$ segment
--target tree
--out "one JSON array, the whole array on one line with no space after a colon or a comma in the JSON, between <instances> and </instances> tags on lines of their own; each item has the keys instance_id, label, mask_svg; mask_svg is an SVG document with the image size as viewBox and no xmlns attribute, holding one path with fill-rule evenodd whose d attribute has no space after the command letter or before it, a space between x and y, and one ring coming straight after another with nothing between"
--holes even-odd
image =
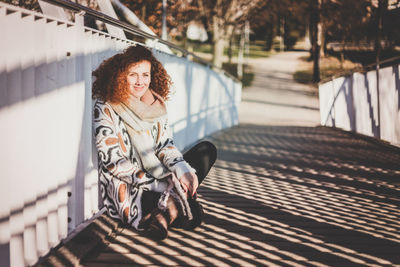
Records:
<instances>
[{"instance_id":1,"label":"tree","mask_svg":"<svg viewBox=\"0 0 400 267\"><path fill-rule=\"evenodd\" d=\"M186 34L188 27L191 22L196 21L200 19L199 8L192 0L174 0L176 1L171 1L168 9L169 11L169 24L171 29L174 29L175 33L175 37L180 36L183 40L185 48L187 48L187 38Z\"/></svg>"},{"instance_id":2,"label":"tree","mask_svg":"<svg viewBox=\"0 0 400 267\"><path fill-rule=\"evenodd\" d=\"M162 0L137 0L133 1L125 0L120 0L123 4L135 13L150 29L159 36L161 36L162 22ZM168 22L168 16L167 19Z\"/></svg>"},{"instance_id":3,"label":"tree","mask_svg":"<svg viewBox=\"0 0 400 267\"><path fill-rule=\"evenodd\" d=\"M1 0L4 2L13 5L25 8L26 9L32 10L35 11L40 12L40 7L37 0Z\"/></svg>"},{"instance_id":4,"label":"tree","mask_svg":"<svg viewBox=\"0 0 400 267\"><path fill-rule=\"evenodd\" d=\"M369 33L368 27L370 14L369 10L370 4L370 0L354 0L350 1L344 0L324 0L322 15L324 19L326 31L326 39L333 41L352 41L356 42L361 40L365 40Z\"/></svg>"},{"instance_id":5,"label":"tree","mask_svg":"<svg viewBox=\"0 0 400 267\"><path fill-rule=\"evenodd\" d=\"M265 39L265 47L267 51L273 49L273 41L276 35L279 34L278 23L279 17L280 1L275 1L267 0L263 6L256 12L251 16L249 18L253 30L258 38Z\"/></svg>"},{"instance_id":6,"label":"tree","mask_svg":"<svg viewBox=\"0 0 400 267\"><path fill-rule=\"evenodd\" d=\"M311 52L313 60L313 76L312 81L316 83L320 81L319 60L320 55L319 40L319 31L320 27L318 27L320 22L320 8L321 0L312 0L310 4L310 29L312 44Z\"/></svg>"},{"instance_id":7,"label":"tree","mask_svg":"<svg viewBox=\"0 0 400 267\"><path fill-rule=\"evenodd\" d=\"M186 31L189 24L192 20L196 20L200 17L197 4L192 0L169 0L167 3L167 31L171 39L179 36L185 39L186 37ZM121 2L136 14L151 30L159 36L161 36L162 22L162 0L137 0L133 1L127 0L121 0Z\"/></svg>"},{"instance_id":8,"label":"tree","mask_svg":"<svg viewBox=\"0 0 400 267\"><path fill-rule=\"evenodd\" d=\"M215 0L217 1L209 0L197 0L197 1L202 18L206 28L212 33L213 55L213 64L218 67L222 67L224 49L231 37L236 27L244 25L244 21L248 18L250 14L256 10L256 8L262 4L262 0Z\"/></svg>"},{"instance_id":9,"label":"tree","mask_svg":"<svg viewBox=\"0 0 400 267\"><path fill-rule=\"evenodd\" d=\"M266 50L270 50L273 49L273 41L277 35L282 35L285 49L289 49L294 46L297 40L302 38L305 35L306 27L308 20L309 6L308 1L290 0L282 0L278 1L274 0L266 0L265 4L262 8L258 8L256 12L250 16L250 21L254 34L255 32L257 38L264 39L266 42Z\"/></svg>"}]
</instances>

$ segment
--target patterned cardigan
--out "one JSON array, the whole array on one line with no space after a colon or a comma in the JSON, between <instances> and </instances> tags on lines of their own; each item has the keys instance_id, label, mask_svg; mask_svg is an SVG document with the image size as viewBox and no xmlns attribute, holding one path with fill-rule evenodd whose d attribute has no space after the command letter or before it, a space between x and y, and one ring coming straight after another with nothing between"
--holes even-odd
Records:
<instances>
[{"instance_id":1,"label":"patterned cardigan","mask_svg":"<svg viewBox=\"0 0 400 267\"><path fill-rule=\"evenodd\" d=\"M142 211L141 198L143 191L148 191L163 192L167 186L167 181L157 179L141 167L140 153L137 153L137 147L133 147L133 142L131 141L125 125L121 118L107 102L96 100L93 113L96 144L98 151L99 177L101 194L103 202L107 209L108 213L111 217L120 219L124 222L133 226L135 229L140 230L139 223L142 217ZM165 168L174 173L179 178L183 173L195 171L184 161L181 152L174 146L167 121L167 115L161 116L155 120L151 129L145 130L141 134L148 137L148 141L153 143L152 151L146 151L146 153L154 153L161 162Z\"/></svg>"}]
</instances>

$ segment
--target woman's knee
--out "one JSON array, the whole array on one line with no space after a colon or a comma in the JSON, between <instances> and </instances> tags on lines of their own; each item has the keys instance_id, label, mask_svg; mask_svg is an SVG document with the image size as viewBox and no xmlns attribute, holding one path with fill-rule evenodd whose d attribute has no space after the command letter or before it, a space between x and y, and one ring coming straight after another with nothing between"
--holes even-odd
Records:
<instances>
[{"instance_id":1,"label":"woman's knee","mask_svg":"<svg viewBox=\"0 0 400 267\"><path fill-rule=\"evenodd\" d=\"M204 146L206 150L209 153L207 153L210 157L210 162L211 160L213 164L214 163L217 157L217 149L215 145L209 141L202 141L202 146Z\"/></svg>"},{"instance_id":2,"label":"woman's knee","mask_svg":"<svg viewBox=\"0 0 400 267\"><path fill-rule=\"evenodd\" d=\"M198 150L202 152L207 152L205 153L215 157L216 158L217 153L217 149L215 145L209 141L205 140L206 141L202 141L195 146Z\"/></svg>"}]
</instances>

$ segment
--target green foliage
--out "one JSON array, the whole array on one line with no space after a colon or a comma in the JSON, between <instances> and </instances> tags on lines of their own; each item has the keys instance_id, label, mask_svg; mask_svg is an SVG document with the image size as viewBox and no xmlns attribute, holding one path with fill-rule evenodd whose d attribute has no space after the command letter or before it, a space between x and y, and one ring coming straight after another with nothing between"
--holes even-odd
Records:
<instances>
[{"instance_id":1,"label":"green foliage","mask_svg":"<svg viewBox=\"0 0 400 267\"><path fill-rule=\"evenodd\" d=\"M376 61L376 52L374 51L362 51L346 50L342 52L344 58L353 62L358 63L364 66L373 65L375 65ZM387 49L383 51L382 51L380 55L380 60L382 61L395 58L400 58L400 51L399 51L392 49ZM336 58L340 60L341 56L342 56L340 52L328 51L329 55Z\"/></svg>"},{"instance_id":2,"label":"green foliage","mask_svg":"<svg viewBox=\"0 0 400 267\"><path fill-rule=\"evenodd\" d=\"M206 53L210 53L211 55L212 51L212 45L207 43L204 44L200 43L196 43L195 45L194 43L193 50L196 52Z\"/></svg>"},{"instance_id":3,"label":"green foliage","mask_svg":"<svg viewBox=\"0 0 400 267\"><path fill-rule=\"evenodd\" d=\"M252 58L268 57L270 54L270 52L265 50L263 42L257 41L258 42L253 42L250 44L249 53L249 57ZM211 54L212 52L212 46L213 45L205 43L205 44L200 43L196 43L198 44L194 44L193 48L194 52L207 53ZM238 48L236 45L233 49L233 57L237 57L238 53ZM224 55L228 56L228 48L225 48L224 53Z\"/></svg>"},{"instance_id":4,"label":"green foliage","mask_svg":"<svg viewBox=\"0 0 400 267\"><path fill-rule=\"evenodd\" d=\"M332 56L328 56L320 59L320 73L322 81L330 78L334 76L338 77L351 72L352 71L361 69L361 65L348 60L341 61L337 58ZM300 83L313 85L313 86L317 87L317 83L312 83L313 74L313 70L312 63L309 57L305 57L301 59L302 63L298 66L296 71L293 76L294 80Z\"/></svg>"},{"instance_id":5,"label":"green foliage","mask_svg":"<svg viewBox=\"0 0 400 267\"><path fill-rule=\"evenodd\" d=\"M243 75L243 77L241 81L242 83L242 85L245 89L245 87L249 87L252 83L254 79L254 73L252 72L244 72Z\"/></svg>"},{"instance_id":6,"label":"green foliage","mask_svg":"<svg viewBox=\"0 0 400 267\"><path fill-rule=\"evenodd\" d=\"M181 38L186 36L186 30L189 22L199 18L199 7L190 1L184 0L174 0L172 1L167 1L166 15L168 32L170 37L175 38L178 36ZM162 0L137 0L133 1L127 0L121 0L121 2L136 14L153 32L160 36L161 36L162 24Z\"/></svg>"},{"instance_id":7,"label":"green foliage","mask_svg":"<svg viewBox=\"0 0 400 267\"><path fill-rule=\"evenodd\" d=\"M243 72L243 76L241 80L243 88L244 87L246 87L250 86L254 78L254 73L252 72L251 71L249 66L245 65L243 67L244 71ZM234 64L230 63L223 63L223 64L222 68L229 73L235 77L238 78L237 73L237 65L235 62Z\"/></svg>"},{"instance_id":8,"label":"green foliage","mask_svg":"<svg viewBox=\"0 0 400 267\"><path fill-rule=\"evenodd\" d=\"M305 8L309 6L308 1L292 0L282 0L278 1L272 0L266 0L263 8L259 9L257 13L250 17L250 23L255 39L264 40L265 44L265 50L279 49L279 43L274 43L276 39L276 36L283 36L285 45L287 49L291 49L297 41L305 35L308 17Z\"/></svg>"},{"instance_id":9,"label":"green foliage","mask_svg":"<svg viewBox=\"0 0 400 267\"><path fill-rule=\"evenodd\" d=\"M304 84L311 84L312 82L313 74L311 69L309 70L299 70L294 73L293 77L296 82Z\"/></svg>"},{"instance_id":10,"label":"green foliage","mask_svg":"<svg viewBox=\"0 0 400 267\"><path fill-rule=\"evenodd\" d=\"M370 1L362 0L354 0L350 1L346 0L337 0L335 1L324 1L321 12L322 22L324 23L326 39L328 40L341 41L352 41L369 39L373 36L370 34L376 32L371 28L372 8Z\"/></svg>"},{"instance_id":11,"label":"green foliage","mask_svg":"<svg viewBox=\"0 0 400 267\"><path fill-rule=\"evenodd\" d=\"M251 44L250 46L249 55L250 58L256 58L267 57L271 54L270 52L265 50L264 46L262 45Z\"/></svg>"}]
</instances>

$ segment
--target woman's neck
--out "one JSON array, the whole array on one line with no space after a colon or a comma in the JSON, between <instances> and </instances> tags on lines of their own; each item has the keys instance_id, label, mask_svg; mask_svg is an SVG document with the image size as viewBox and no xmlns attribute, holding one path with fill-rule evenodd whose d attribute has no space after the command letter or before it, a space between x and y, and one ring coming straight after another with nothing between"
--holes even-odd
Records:
<instances>
[{"instance_id":1,"label":"woman's neck","mask_svg":"<svg viewBox=\"0 0 400 267\"><path fill-rule=\"evenodd\" d=\"M141 101L146 104L148 105L152 105L155 101L156 99L153 94L152 94L150 90L147 90L144 95L140 98L140 102Z\"/></svg>"}]
</instances>

